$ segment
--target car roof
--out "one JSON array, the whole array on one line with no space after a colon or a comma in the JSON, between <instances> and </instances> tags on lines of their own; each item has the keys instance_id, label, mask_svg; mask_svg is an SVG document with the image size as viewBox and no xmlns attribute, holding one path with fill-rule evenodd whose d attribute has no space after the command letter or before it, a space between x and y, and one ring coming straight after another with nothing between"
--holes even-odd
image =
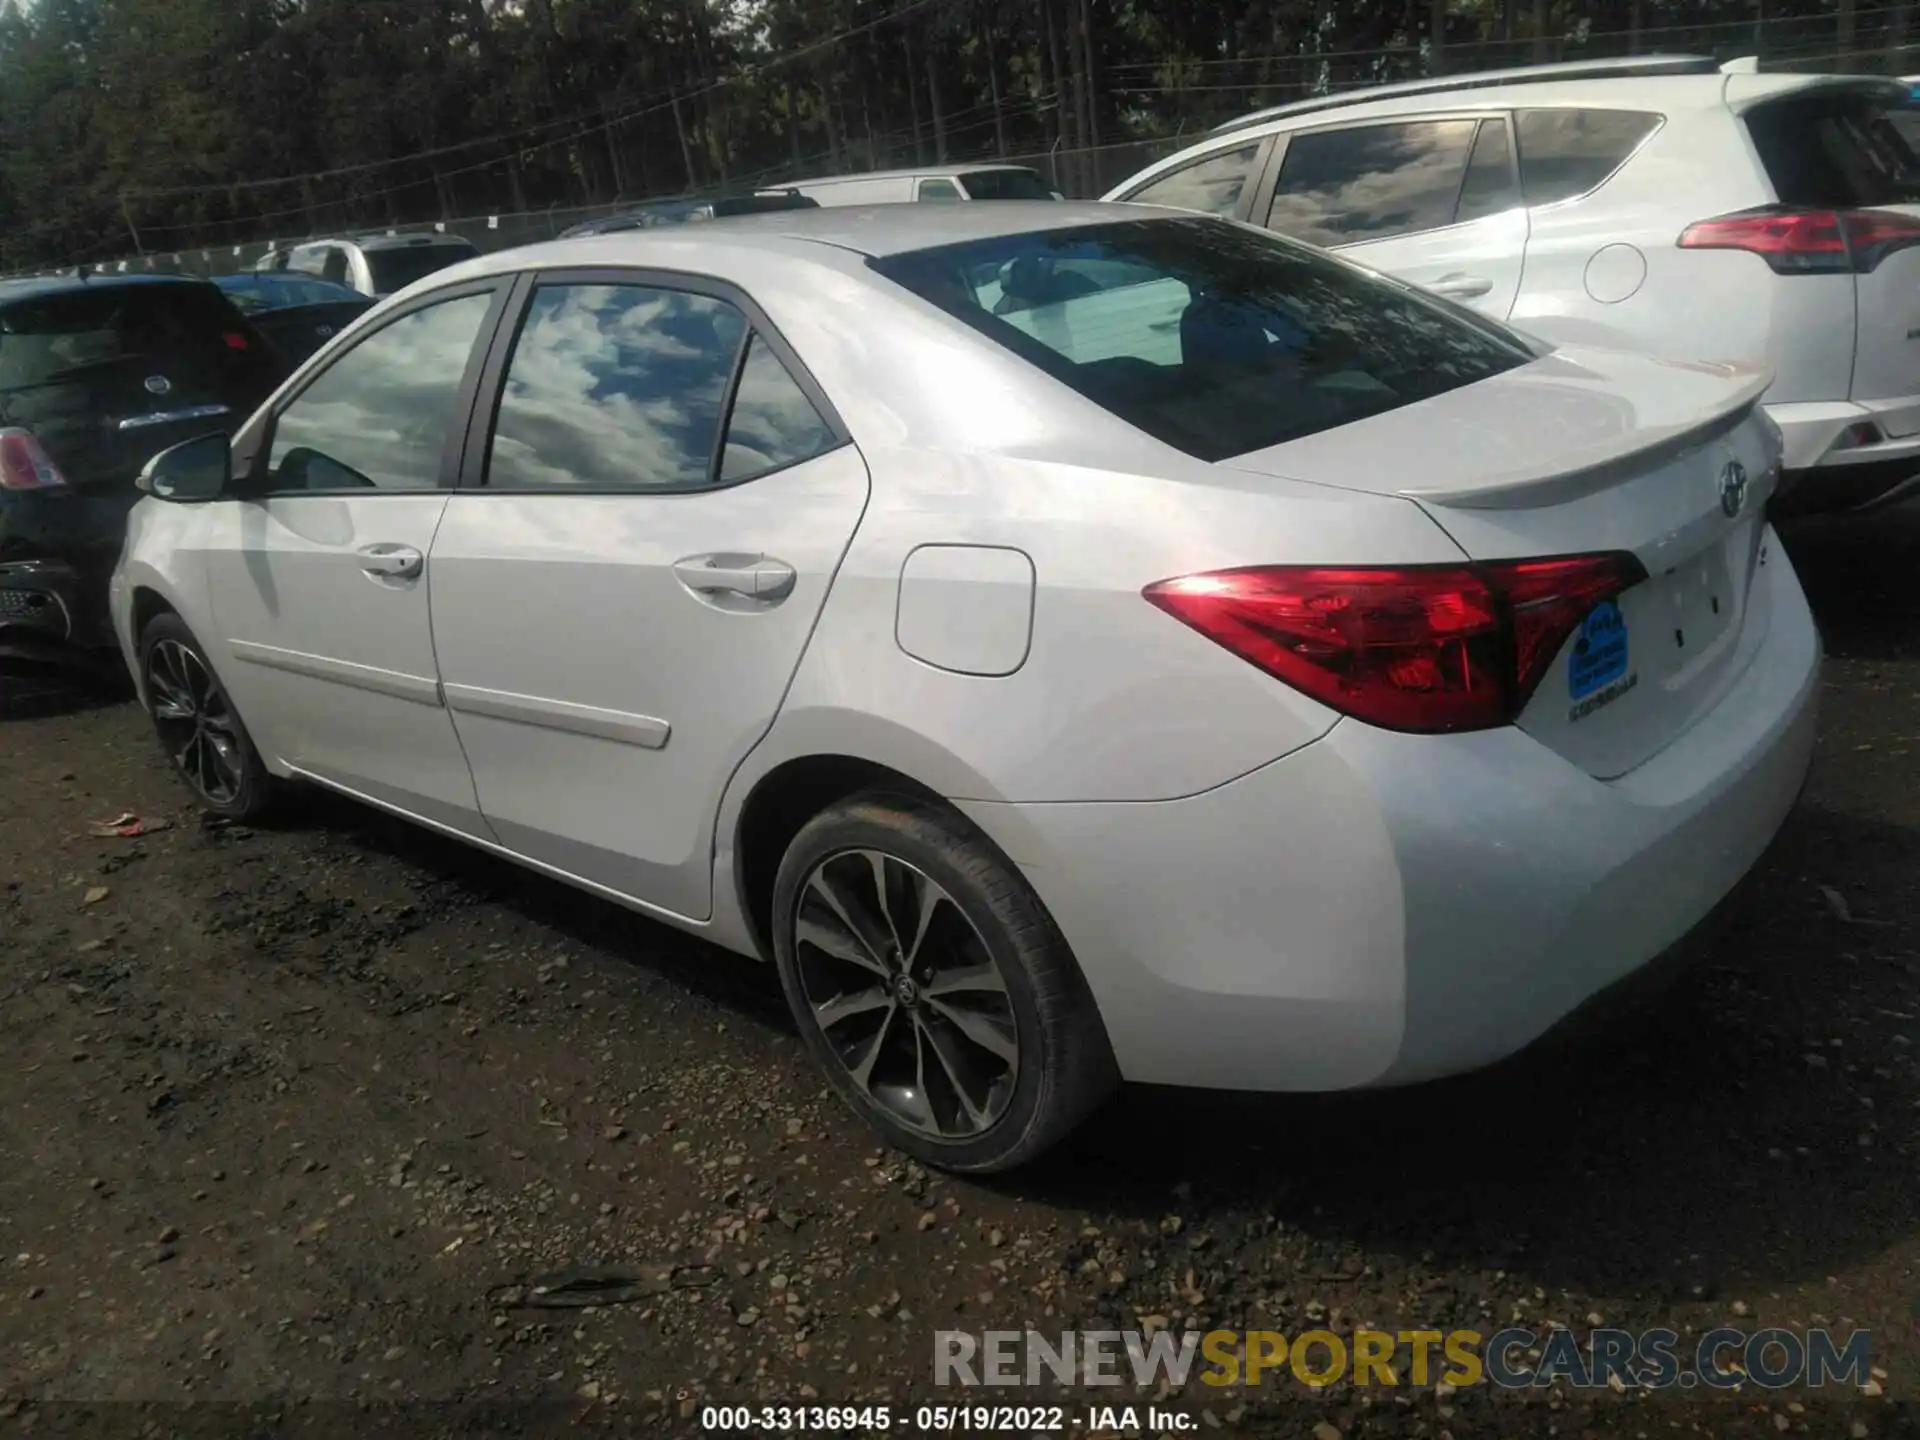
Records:
<instances>
[{"instance_id":1,"label":"car roof","mask_svg":"<svg viewBox=\"0 0 1920 1440\"><path fill-rule=\"evenodd\" d=\"M0 281L0 305L70 293L85 293L136 286L169 285L204 285L208 283L196 277L177 275L128 275L84 276L66 275Z\"/></svg>"},{"instance_id":2,"label":"car roof","mask_svg":"<svg viewBox=\"0 0 1920 1440\"><path fill-rule=\"evenodd\" d=\"M307 248L318 245L338 245L355 246L365 251L401 248L425 248L441 245L458 245L472 247L472 242L458 235L437 233L425 234L409 234L324 237L288 243L277 247L268 254Z\"/></svg>"},{"instance_id":3,"label":"car roof","mask_svg":"<svg viewBox=\"0 0 1920 1440\"><path fill-rule=\"evenodd\" d=\"M789 189L800 186L883 179L963 176L984 171L1021 170L1032 172L1032 167L1012 162L992 161L939 164L874 171L845 173L810 177L764 188L773 189Z\"/></svg>"},{"instance_id":4,"label":"car roof","mask_svg":"<svg viewBox=\"0 0 1920 1440\"><path fill-rule=\"evenodd\" d=\"M1759 73L1738 60L1721 67L1699 57L1667 56L1627 62L1537 66L1359 89L1259 110L1217 127L1191 149L1199 149L1211 142L1257 137L1267 129L1292 128L1291 121L1336 123L1360 115L1431 113L1453 109L1586 107L1674 111L1701 110L1732 103L1739 107L1803 89L1841 87L1886 91L1899 89L1899 83L1880 77L1799 72Z\"/></svg>"},{"instance_id":5,"label":"car roof","mask_svg":"<svg viewBox=\"0 0 1920 1440\"><path fill-rule=\"evenodd\" d=\"M698 226L697 245L704 251L801 252L816 245L868 257L880 257L963 242L1129 220L1175 223L1204 218L1159 207L1090 202L997 201L990 204L941 206L876 204L784 211L720 218ZM528 269L661 264L666 268L683 268L676 258L686 256L689 237L685 228L630 230L540 243L487 254L436 274L439 283Z\"/></svg>"}]
</instances>

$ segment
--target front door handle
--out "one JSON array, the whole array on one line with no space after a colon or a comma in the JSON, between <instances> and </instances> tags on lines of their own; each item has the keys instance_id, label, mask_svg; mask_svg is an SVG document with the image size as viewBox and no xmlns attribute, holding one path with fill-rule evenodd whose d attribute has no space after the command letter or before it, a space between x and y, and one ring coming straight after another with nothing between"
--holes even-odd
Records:
<instances>
[{"instance_id":1,"label":"front door handle","mask_svg":"<svg viewBox=\"0 0 1920 1440\"><path fill-rule=\"evenodd\" d=\"M1428 287L1431 292L1448 298L1467 299L1480 297L1489 293L1493 287L1492 281L1483 277L1461 274L1452 274L1439 278Z\"/></svg>"},{"instance_id":2,"label":"front door handle","mask_svg":"<svg viewBox=\"0 0 1920 1440\"><path fill-rule=\"evenodd\" d=\"M370 575L383 578L408 579L418 577L424 566L424 555L416 548L400 544L380 543L363 547L356 556L363 571Z\"/></svg>"},{"instance_id":3,"label":"front door handle","mask_svg":"<svg viewBox=\"0 0 1920 1440\"><path fill-rule=\"evenodd\" d=\"M674 563L673 570L676 578L691 591L703 595L731 595L769 604L784 600L794 588L796 577L794 569L783 561L762 555L723 553L689 557Z\"/></svg>"}]
</instances>

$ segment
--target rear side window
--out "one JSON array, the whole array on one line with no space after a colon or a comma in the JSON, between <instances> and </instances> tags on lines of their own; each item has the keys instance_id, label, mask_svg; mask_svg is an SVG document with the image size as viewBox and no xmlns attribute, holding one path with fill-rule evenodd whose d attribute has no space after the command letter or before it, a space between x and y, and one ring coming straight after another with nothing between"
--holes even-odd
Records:
<instances>
[{"instance_id":1,"label":"rear side window","mask_svg":"<svg viewBox=\"0 0 1920 1440\"><path fill-rule=\"evenodd\" d=\"M1216 153L1166 174L1124 198L1132 202L1192 210L1225 217L1233 214L1261 156L1262 145L1257 143L1224 152Z\"/></svg>"},{"instance_id":2,"label":"rear side window","mask_svg":"<svg viewBox=\"0 0 1920 1440\"><path fill-rule=\"evenodd\" d=\"M1029 170L1014 168L968 172L963 179L969 195L974 201L993 200L1052 200L1052 192L1040 176Z\"/></svg>"},{"instance_id":3,"label":"rear side window","mask_svg":"<svg viewBox=\"0 0 1920 1440\"><path fill-rule=\"evenodd\" d=\"M936 177L920 180L916 199L923 202L958 202L963 198L954 182L945 178Z\"/></svg>"},{"instance_id":4,"label":"rear side window","mask_svg":"<svg viewBox=\"0 0 1920 1440\"><path fill-rule=\"evenodd\" d=\"M1134 426L1197 458L1214 462L1396 409L1528 363L1534 356L1517 337L1302 246L1217 220L1197 218L1136 221L1002 237L869 260L870 266Z\"/></svg>"},{"instance_id":5,"label":"rear side window","mask_svg":"<svg viewBox=\"0 0 1920 1440\"><path fill-rule=\"evenodd\" d=\"M1267 219L1268 227L1288 236L1331 247L1452 225L1478 123L1473 118L1381 124L1295 135L1288 144Z\"/></svg>"},{"instance_id":6,"label":"rear side window","mask_svg":"<svg viewBox=\"0 0 1920 1440\"><path fill-rule=\"evenodd\" d=\"M226 297L212 285L186 283L105 286L20 302L0 310L0 390L61 383L113 382L159 376L180 392L211 390L239 408L257 403L280 376L250 327Z\"/></svg>"},{"instance_id":7,"label":"rear side window","mask_svg":"<svg viewBox=\"0 0 1920 1440\"><path fill-rule=\"evenodd\" d=\"M834 437L772 350L750 332L746 315L727 301L705 294L638 285L552 285L537 289L515 344L498 407L486 481L490 488L596 490L684 489L750 478L833 448Z\"/></svg>"},{"instance_id":8,"label":"rear side window","mask_svg":"<svg viewBox=\"0 0 1920 1440\"><path fill-rule=\"evenodd\" d=\"M1781 203L1796 206L1845 208L1876 206L1920 199L1914 149L1889 118L1889 112L1865 97L1827 94L1772 103L1750 110L1744 118L1750 137Z\"/></svg>"},{"instance_id":9,"label":"rear side window","mask_svg":"<svg viewBox=\"0 0 1920 1440\"><path fill-rule=\"evenodd\" d=\"M367 252L367 260L375 290L384 294L396 291L447 266L477 256L477 251L471 244L435 244L397 249L378 249ZM339 276L328 273L324 278L344 281L344 273Z\"/></svg>"},{"instance_id":10,"label":"rear side window","mask_svg":"<svg viewBox=\"0 0 1920 1440\"><path fill-rule=\"evenodd\" d=\"M1585 109L1530 109L1516 112L1521 183L1528 206L1539 206L1589 193L1614 173L1662 121L1659 115L1643 112Z\"/></svg>"}]
</instances>

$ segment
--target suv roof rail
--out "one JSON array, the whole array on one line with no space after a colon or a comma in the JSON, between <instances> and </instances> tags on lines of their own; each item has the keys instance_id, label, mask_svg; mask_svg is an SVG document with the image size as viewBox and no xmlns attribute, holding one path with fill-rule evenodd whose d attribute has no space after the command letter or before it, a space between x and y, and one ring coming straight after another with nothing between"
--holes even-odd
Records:
<instances>
[{"instance_id":1,"label":"suv roof rail","mask_svg":"<svg viewBox=\"0 0 1920 1440\"><path fill-rule=\"evenodd\" d=\"M1655 55L1538 65L1445 76L1362 88L1261 109L1214 127L1210 134L1223 134L1278 118L1340 108L1377 100L1500 86L1583 79L1671 75L1702 75L1719 73L1719 64L1712 57L1685 55Z\"/></svg>"}]
</instances>

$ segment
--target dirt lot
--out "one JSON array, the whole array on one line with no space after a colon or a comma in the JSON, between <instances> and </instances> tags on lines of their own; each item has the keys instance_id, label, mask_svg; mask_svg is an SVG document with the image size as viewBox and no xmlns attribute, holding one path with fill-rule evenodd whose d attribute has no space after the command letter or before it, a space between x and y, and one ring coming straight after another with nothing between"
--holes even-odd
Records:
<instances>
[{"instance_id":1,"label":"dirt lot","mask_svg":"<svg viewBox=\"0 0 1920 1440\"><path fill-rule=\"evenodd\" d=\"M886 1155L824 1093L786 1022L771 973L453 844L320 796L271 829L205 828L165 770L135 707L17 699L0 735L0 1429L98 1433L116 1421L195 1434L262 1415L361 1425L385 1402L437 1402L381 1415L410 1429L600 1422L663 1435L698 1432L700 1404L928 1399L935 1328L1129 1328L1147 1314L1202 1328L1498 1327L1503 1324L1870 1327L1877 1378L1867 1394L1573 1395L1276 1385L1252 1395L1196 1385L1161 1402L1225 1434L1893 1434L1920 1390L1920 1018L1920 515L1802 528L1788 537L1829 638L1826 719L1814 780L1752 903L1706 965L1660 1007L1570 1053L1537 1054L1465 1082L1354 1099L1268 1099L1131 1091L1041 1168L990 1184L950 1182ZM527 1308L530 1278L584 1265L639 1277L634 1298L584 1311ZM146 839L92 839L88 824L129 809L173 824Z\"/></svg>"}]
</instances>

